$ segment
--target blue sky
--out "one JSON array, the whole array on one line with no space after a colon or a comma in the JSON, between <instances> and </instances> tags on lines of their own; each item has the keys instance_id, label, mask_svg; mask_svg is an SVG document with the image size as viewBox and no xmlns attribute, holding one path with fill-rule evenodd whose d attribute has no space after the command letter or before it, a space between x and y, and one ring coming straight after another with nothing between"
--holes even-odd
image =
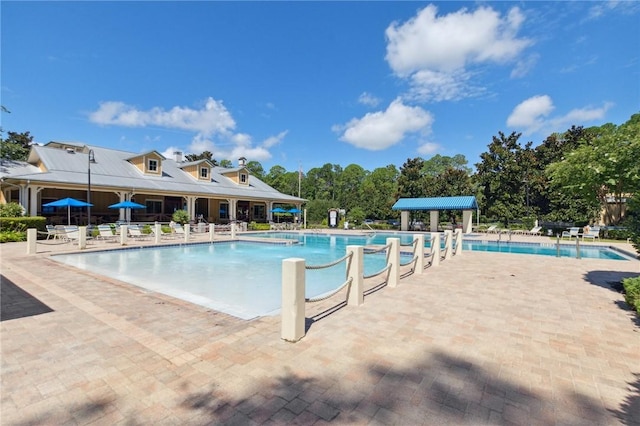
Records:
<instances>
[{"instance_id":1,"label":"blue sky","mask_svg":"<svg viewBox=\"0 0 640 426\"><path fill-rule=\"evenodd\" d=\"M294 172L333 163L344 167L355 162L370 171L391 164L401 167L408 158L463 154L472 166L498 132L523 132L521 142L532 141L536 147L548 134L577 125L621 124L640 111L640 3L632 2L326 2L1 2L1 103L12 112L1 114L3 131L31 132L36 142L75 141L134 152L156 150L170 157L176 149L188 154L211 150L217 160L244 158L259 161L267 171L276 164Z\"/></svg>"}]
</instances>

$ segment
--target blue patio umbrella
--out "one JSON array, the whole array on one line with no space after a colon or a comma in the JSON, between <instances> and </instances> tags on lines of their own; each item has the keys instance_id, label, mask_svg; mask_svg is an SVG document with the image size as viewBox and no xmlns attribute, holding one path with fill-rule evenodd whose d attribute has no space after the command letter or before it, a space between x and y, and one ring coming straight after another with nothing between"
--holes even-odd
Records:
<instances>
[{"instance_id":1,"label":"blue patio umbrella","mask_svg":"<svg viewBox=\"0 0 640 426\"><path fill-rule=\"evenodd\" d=\"M280 214L285 213L287 213L287 210L283 209L279 207L278 207L271 210L272 213L278 213L277 218L279 223L279 218Z\"/></svg>"},{"instance_id":2,"label":"blue patio umbrella","mask_svg":"<svg viewBox=\"0 0 640 426\"><path fill-rule=\"evenodd\" d=\"M145 209L146 207L147 206L128 200L126 201L120 202L115 204L109 205L108 208L115 209L125 209L129 210L134 209Z\"/></svg>"},{"instance_id":3,"label":"blue patio umbrella","mask_svg":"<svg viewBox=\"0 0 640 426\"><path fill-rule=\"evenodd\" d=\"M293 208L288 210L288 213L297 214L301 213L301 211L300 210L296 208Z\"/></svg>"},{"instance_id":4,"label":"blue patio umbrella","mask_svg":"<svg viewBox=\"0 0 640 426\"><path fill-rule=\"evenodd\" d=\"M43 207L67 207L68 211L68 225L70 225L70 207L83 207L92 206L94 205L83 201L72 198L67 197L59 200L54 201L49 203L43 204Z\"/></svg>"}]
</instances>

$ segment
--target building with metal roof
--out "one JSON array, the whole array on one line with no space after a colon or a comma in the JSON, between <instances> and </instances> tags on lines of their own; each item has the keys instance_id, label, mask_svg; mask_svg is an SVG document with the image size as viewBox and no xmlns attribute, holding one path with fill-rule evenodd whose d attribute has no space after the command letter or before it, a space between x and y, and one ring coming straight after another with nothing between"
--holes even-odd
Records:
<instances>
[{"instance_id":1,"label":"building with metal roof","mask_svg":"<svg viewBox=\"0 0 640 426\"><path fill-rule=\"evenodd\" d=\"M184 162L180 153L174 158L166 158L157 151L135 153L70 142L51 142L45 145L33 145L26 162L4 161L0 170L0 202L18 201L30 216L39 215L49 217L55 224L57 212L42 205L66 197L92 202L91 224L131 219L124 216L132 213L132 219L141 222L168 222L175 210L186 209L193 220L201 218L211 223L227 223L233 221L254 221L263 222L271 220L271 209L281 205L292 205L299 209L306 200L302 198L281 193L250 173L246 166L246 158L241 158L237 167L229 168L215 166L208 160ZM124 201L134 201L147 207L136 211L110 210L107 206ZM79 209L74 214L75 221L80 224L87 223L86 209Z\"/></svg>"},{"instance_id":2,"label":"building with metal roof","mask_svg":"<svg viewBox=\"0 0 640 426\"><path fill-rule=\"evenodd\" d=\"M409 220L409 211L430 211L430 232L437 232L439 220L439 212L445 210L461 210L463 213L463 219L462 228L464 233L470 233L472 228L472 216L473 212L478 210L477 199L473 196L454 196L450 197L405 198L401 198L392 206L392 210L401 210L401 230L408 230Z\"/></svg>"}]
</instances>

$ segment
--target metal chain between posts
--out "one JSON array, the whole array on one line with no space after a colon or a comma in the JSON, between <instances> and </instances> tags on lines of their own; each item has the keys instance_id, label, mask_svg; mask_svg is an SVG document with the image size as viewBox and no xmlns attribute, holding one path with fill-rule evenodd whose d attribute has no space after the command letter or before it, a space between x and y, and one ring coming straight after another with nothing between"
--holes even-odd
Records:
<instances>
[{"instance_id":1,"label":"metal chain between posts","mask_svg":"<svg viewBox=\"0 0 640 426\"><path fill-rule=\"evenodd\" d=\"M305 302L310 303L314 303L318 302L323 301L333 296L339 292L347 286L351 285L353 278L350 277L348 280L335 290L332 292L323 296L318 297L314 298L305 298Z\"/></svg>"}]
</instances>

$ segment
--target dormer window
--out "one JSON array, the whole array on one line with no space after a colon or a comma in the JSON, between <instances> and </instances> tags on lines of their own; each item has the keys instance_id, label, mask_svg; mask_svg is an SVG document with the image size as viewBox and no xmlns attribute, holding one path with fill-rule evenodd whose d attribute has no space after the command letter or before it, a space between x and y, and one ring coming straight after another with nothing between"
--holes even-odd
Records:
<instances>
[{"instance_id":1,"label":"dormer window","mask_svg":"<svg viewBox=\"0 0 640 426\"><path fill-rule=\"evenodd\" d=\"M148 162L148 171L151 172L157 172L158 170L158 161L155 159L149 159Z\"/></svg>"},{"instance_id":2,"label":"dormer window","mask_svg":"<svg viewBox=\"0 0 640 426\"><path fill-rule=\"evenodd\" d=\"M240 173L240 182L246 185L248 177L247 174L243 173Z\"/></svg>"},{"instance_id":3,"label":"dormer window","mask_svg":"<svg viewBox=\"0 0 640 426\"><path fill-rule=\"evenodd\" d=\"M206 167L201 167L200 170L200 178L203 179L207 179L209 176L209 169Z\"/></svg>"}]
</instances>

